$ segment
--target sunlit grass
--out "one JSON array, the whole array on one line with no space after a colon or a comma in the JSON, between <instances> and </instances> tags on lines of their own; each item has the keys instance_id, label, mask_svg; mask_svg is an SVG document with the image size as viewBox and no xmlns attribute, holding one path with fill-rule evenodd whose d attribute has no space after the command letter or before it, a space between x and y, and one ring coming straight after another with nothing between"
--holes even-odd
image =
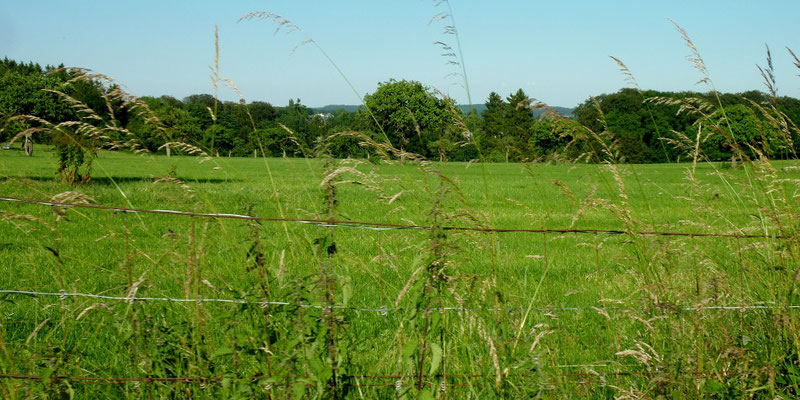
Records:
<instances>
[{"instance_id":1,"label":"sunlit grass","mask_svg":"<svg viewBox=\"0 0 800 400\"><path fill-rule=\"evenodd\" d=\"M447 374L479 374L485 379L450 378L449 384L469 384L472 389L449 388L461 397L525 397L542 391L556 397L625 393L613 387L638 387L656 392L699 393L690 370L724 374L733 356L719 357L732 346L745 349L737 363L782 365L784 353L762 348L784 344L771 342L773 310L683 310L699 306L782 304L781 290L792 270L785 262L780 243L771 239L700 238L589 234L498 233L494 263L487 233L446 231L448 243L458 246L446 261L453 295L443 299L447 307L464 307L466 311L446 311ZM50 207L3 202L5 215L31 215L47 224L11 218L2 222L0 288L128 296L135 285L136 297L215 298L262 301L266 289L270 300L313 305L324 304L314 289L319 260L315 242L328 228L289 222L251 223L244 221L71 209L57 221ZM259 304L246 305L107 301L93 299L10 296L2 303L5 371L72 376L269 376L263 356L265 322ZM43 199L65 191L77 191L104 205L279 217L312 218L323 212L323 160L219 158L201 164L196 157L139 156L101 151L91 183L71 188L53 179L54 157L40 146L30 159L17 151L0 152L0 191L4 196ZM420 230L377 231L336 227L333 271L336 278L335 305L384 310L388 313L338 310L340 335L350 347L339 349L348 359L340 374L401 374L407 367L399 365L415 306L406 284L429 256L427 232ZM458 187L464 204L446 203L445 210L470 212L481 227L491 207L496 228L626 228L621 220L595 200L619 197L612 174L603 165L544 165L443 163L435 165ZM654 231L763 233L750 204L741 205L724 182L744 182L744 171L698 165L695 185L685 180L689 164L635 166L640 184L635 183L629 166L621 166L633 216L641 229ZM365 182L337 186L339 219L428 225L437 181L414 164L385 164L360 163ZM282 306L271 308L275 335L271 369L314 372L309 359L292 359L291 343L303 333L303 315L319 315L319 310ZM110 389L72 382L84 395L143 396L128 385ZM8 383L4 393L60 392L64 385ZM246 381L214 388L216 395L229 395L237 390L262 390ZM672 379L664 389L619 372ZM502 361L507 385L497 393L493 358ZM389 397L391 388L361 388L368 397ZM761 379L756 369L747 369L734 385ZM267 184L265 162L272 173L275 188ZM150 389L163 394L174 390L161 385ZM601 373L607 385L584 374ZM796 178L796 170L779 172L785 178ZM487 284L495 267L497 283ZM775 163L779 170L796 162Z\"/></svg>"}]
</instances>

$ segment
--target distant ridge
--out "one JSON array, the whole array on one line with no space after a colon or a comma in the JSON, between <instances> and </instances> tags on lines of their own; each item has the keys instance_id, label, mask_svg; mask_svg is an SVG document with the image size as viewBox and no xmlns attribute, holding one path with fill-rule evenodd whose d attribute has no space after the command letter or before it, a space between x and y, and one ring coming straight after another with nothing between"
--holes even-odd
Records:
<instances>
[{"instance_id":1,"label":"distant ridge","mask_svg":"<svg viewBox=\"0 0 800 400\"><path fill-rule=\"evenodd\" d=\"M458 108L465 114L469 114L473 108L474 108L479 115L484 112L487 108L485 104L474 104L472 105L458 105ZM572 117L573 108L562 107L556 106L551 107L551 108L562 115L566 117ZM544 110L534 110L534 116L538 117L539 116L544 113Z\"/></svg>"},{"instance_id":2,"label":"distant ridge","mask_svg":"<svg viewBox=\"0 0 800 400\"><path fill-rule=\"evenodd\" d=\"M335 104L311 108L318 113L333 113L334 111L342 109L347 112L352 113L357 111L362 106L358 105L348 105ZM478 114L480 114L487 109L485 104L474 104L472 105L460 105L456 106L465 114L468 114L474 108ZM572 117L573 108L554 106L552 109L566 117ZM533 114L537 117L545 112L542 110L535 110Z\"/></svg>"},{"instance_id":3,"label":"distant ridge","mask_svg":"<svg viewBox=\"0 0 800 400\"><path fill-rule=\"evenodd\" d=\"M346 112L351 113L358 111L361 106L359 105L345 105L335 104L333 105L328 105L321 107L316 107L312 108L315 112L320 113L332 113L343 108Z\"/></svg>"}]
</instances>

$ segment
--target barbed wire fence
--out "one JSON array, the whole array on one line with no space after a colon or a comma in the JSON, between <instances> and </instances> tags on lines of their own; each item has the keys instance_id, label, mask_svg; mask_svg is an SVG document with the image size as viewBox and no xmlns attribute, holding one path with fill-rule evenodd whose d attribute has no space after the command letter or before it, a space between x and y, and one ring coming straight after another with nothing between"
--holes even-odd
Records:
<instances>
[{"instance_id":1,"label":"barbed wire fence","mask_svg":"<svg viewBox=\"0 0 800 400\"><path fill-rule=\"evenodd\" d=\"M129 214L149 214L252 221L293 223L344 229L361 229L375 232L402 230L430 230L432 226L364 221L261 217L229 213L208 213L161 209L140 209L2 196L0 201L37 205L66 209L78 208ZM260 299L206 298L202 297L190 298L136 296L134 292L127 296L114 296L94 293L70 292L64 289L54 292L8 288L1 288L0 298L15 296L44 297L56 297L63 301L69 298L83 298L105 300L130 304L139 303L213 303L239 305L246 304L264 308L272 306L286 306L319 310L339 310L387 315L408 309L400 307L360 307L337 305L328 306L324 305ZM441 230L493 233L537 233L545 235L554 234L626 235L667 237L749 239L781 240L796 239L792 236L778 232L759 234L735 232L628 231L616 229L546 229L445 226ZM135 377L79 376L56 375L52 376L24 374L0 373L0 379L31 381L62 381L95 385L170 383L201 385L217 385L226 380L232 380L260 384L262 380L276 377L264 375L246 377L236 376ZM800 305L772 303L754 304L691 305L659 304L649 307L603 306L603 313L656 310L678 312L732 311L745 312L771 310L789 311L800 310ZM471 374L404 375L400 374L354 374L341 377L356 379L356 387L383 386L394 386L399 390L401 386L410 384L402 380L422 377L449 380L494 380L495 375ZM510 374L506 376L530 377L543 378L552 385L575 384L587 384L610 377L637 376L656 376L663 373L659 371L627 371L599 372L594 371L585 373L566 373ZM599 310L595 307L548 306L542 307L477 308L473 307L442 307L424 311L453 312L535 312L546 313L569 312L593 312ZM699 377L741 374L737 371L697 371L687 370L680 373ZM387 383L358 383L358 379L371 380L393 380ZM575 378L579 381L559 382L555 378ZM303 377L294 375L277 377L286 380ZM266 385L290 385L286 382L271 382ZM423 386L436 386L431 382L425 382ZM553 367L587 367L554 365ZM456 383L447 385L455 387L462 386Z\"/></svg>"},{"instance_id":2,"label":"barbed wire fence","mask_svg":"<svg viewBox=\"0 0 800 400\"><path fill-rule=\"evenodd\" d=\"M88 293L52 292L0 289L0 295L14 295L40 297L57 297L62 300L71 297L78 297L119 301L131 304L139 302L194 303L202 304L209 303L244 304L257 305L262 307L273 306L289 306L321 310L329 309L386 314L407 310L406 308L390 308L386 307L374 308L355 307L335 305L327 306L299 303L300 304L282 301L230 299L218 298L185 298L121 296L112 296ZM800 309L800 305L752 304L748 305L702 305L692 306L658 305L651 308L642 307L638 308L606 306L604 311L646 311L654 308L666 311L694 312L710 310L729 310L736 311ZM520 307L496 309L492 308L458 307L442 307L423 311L447 311L464 312L468 311L511 312L523 312L596 311L594 307L568 307L524 308Z\"/></svg>"},{"instance_id":3,"label":"barbed wire fence","mask_svg":"<svg viewBox=\"0 0 800 400\"><path fill-rule=\"evenodd\" d=\"M225 213L205 213L160 209L140 209L76 203L66 203L44 200L10 197L0 197L0 201L34 204L55 207L92 209L126 213L145 213L210 218L232 219L269 222L290 222L328 227L364 229L381 231L386 230L401 230L406 229L429 230L432 226L404 224L395 224L379 222L312 219L259 217L239 214ZM439 229L454 231L468 231L492 233L510 233L597 234L620 235L628 234L642 236L705 237L748 239L788 239L794 236L777 233L772 235L766 234L723 233L709 232L674 232L652 231L629 231L614 229L575 229L571 228L557 229L474 227L452 226L444 226Z\"/></svg>"},{"instance_id":4,"label":"barbed wire fence","mask_svg":"<svg viewBox=\"0 0 800 400\"><path fill-rule=\"evenodd\" d=\"M0 373L0 379L36 380L40 381L44 380L71 381L87 384L128 384L166 382L170 383L209 384L221 384L224 380L243 381L255 383L261 380L274 377L267 375L259 375L248 377L215 376L205 377L103 377L81 376L48 376ZM544 377L548 378L561 377L566 377L588 379L601 379L605 377L624 376L655 376L665 373L657 371L620 371L616 372L566 373L546 373L542 374L520 373L513 375L521 377ZM418 375L404 374L356 374L342 376L346 378L384 380L396 380L391 383L379 384L383 386L397 386L401 379L418 378ZM466 379L494 379L494 376L479 374L447 374L435 375L423 374L423 378ZM736 375L736 371L683 371L683 373L700 377L713 375L732 376ZM294 375L280 376L281 379L307 378L309 376ZM575 367L573 366L555 366L559 367ZM435 384L426 383L430 386Z\"/></svg>"}]
</instances>

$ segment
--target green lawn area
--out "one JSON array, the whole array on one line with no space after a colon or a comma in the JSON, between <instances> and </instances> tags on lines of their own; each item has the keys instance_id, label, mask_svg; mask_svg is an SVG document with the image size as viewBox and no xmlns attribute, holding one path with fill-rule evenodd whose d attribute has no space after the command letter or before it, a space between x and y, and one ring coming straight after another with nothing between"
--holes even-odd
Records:
<instances>
[{"instance_id":1,"label":"green lawn area","mask_svg":"<svg viewBox=\"0 0 800 400\"><path fill-rule=\"evenodd\" d=\"M612 398L634 393L650 398L793 396L797 394L797 310L780 306L800 304L793 290L798 253L796 218L797 161L785 161L734 168L726 164L586 165L447 163L389 163L378 160L338 160L332 167L317 159L194 158L100 152L89 184L66 186L55 179L56 158L50 150L39 145L31 158L16 150L0 151L0 196L46 200L62 192L77 192L104 206L241 214L274 218L328 219L325 181L335 175L335 218L341 220L420 225L530 229L607 229L631 232L627 234L492 233L450 230L371 230L352 227L330 228L295 222L263 222L69 208L59 215L49 206L0 201L0 289L186 299L227 299L250 303L127 301L86 297L0 295L0 371L5 374L74 377L216 377L211 383L159 381L100 385L69 379L0 380L2 397L26 398L35 396L126 397L316 397L336 374L347 398L384 398L449 394L455 398L570 398ZM642 236L635 231L793 235L791 239ZM744 304L766 307L744 311L713 308ZM290 304L261 307L263 299ZM331 302L337 307L330 313L319 308Z\"/></svg>"}]
</instances>

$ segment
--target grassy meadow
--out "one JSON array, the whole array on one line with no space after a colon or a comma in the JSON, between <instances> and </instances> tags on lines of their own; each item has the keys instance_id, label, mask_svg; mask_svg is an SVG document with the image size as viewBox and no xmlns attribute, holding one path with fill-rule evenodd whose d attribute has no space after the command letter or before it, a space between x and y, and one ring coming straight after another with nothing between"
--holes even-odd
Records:
<instances>
[{"instance_id":1,"label":"grassy meadow","mask_svg":"<svg viewBox=\"0 0 800 400\"><path fill-rule=\"evenodd\" d=\"M0 293L0 394L5 398L599 398L792 398L800 394L799 349L795 286L798 246L795 229L797 162L777 162L638 165L436 163L276 158L199 158L100 152L89 184L68 187L55 179L57 157L40 145L31 158L16 150L0 152L0 196L95 204L114 207L240 214L275 218L381 222L430 228L377 230L286 222L255 221L134 213L0 201L0 289L52 293L84 293L112 298ZM620 230L622 234L451 231L442 227ZM639 235L643 231L764 235L760 238ZM125 301L133 297L186 299L190 301ZM237 304L199 299L231 299Z\"/></svg>"}]
</instances>

